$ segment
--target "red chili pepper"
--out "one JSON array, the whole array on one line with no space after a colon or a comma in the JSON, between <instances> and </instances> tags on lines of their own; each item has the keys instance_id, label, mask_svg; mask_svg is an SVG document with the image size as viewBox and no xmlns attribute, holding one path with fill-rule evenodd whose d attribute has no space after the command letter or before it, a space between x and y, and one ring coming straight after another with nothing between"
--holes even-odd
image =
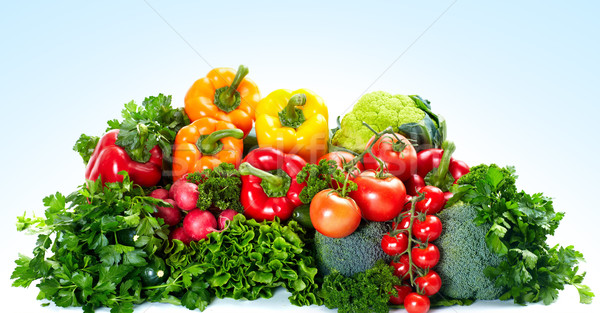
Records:
<instances>
[{"instance_id":1,"label":"red chili pepper","mask_svg":"<svg viewBox=\"0 0 600 313\"><path fill-rule=\"evenodd\" d=\"M160 180L162 176L162 170L163 158L161 149L157 146L153 147L150 151L151 156L147 163L134 162L124 149L115 143L120 130L111 130L102 137L98 143L88 163L85 175L86 179L91 180L97 180L100 176L103 183L116 182L123 182L123 176L117 173L121 171L127 171L132 182L144 187L151 187L156 185Z\"/></svg>"},{"instance_id":2,"label":"red chili pepper","mask_svg":"<svg viewBox=\"0 0 600 313\"><path fill-rule=\"evenodd\" d=\"M241 202L244 208L244 214L259 221L266 220L273 220L276 216L285 221L290 218L295 208L302 204L298 196L306 184L297 184L296 176L307 163L297 155L283 153L279 150L271 148L260 148L250 152L239 167L242 181Z\"/></svg>"}]
</instances>

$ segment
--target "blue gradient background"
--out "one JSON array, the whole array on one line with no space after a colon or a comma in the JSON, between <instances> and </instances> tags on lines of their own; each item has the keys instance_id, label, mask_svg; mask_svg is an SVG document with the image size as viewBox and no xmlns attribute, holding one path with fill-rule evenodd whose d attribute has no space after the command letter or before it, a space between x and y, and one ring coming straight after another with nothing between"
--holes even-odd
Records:
<instances>
[{"instance_id":1,"label":"blue gradient background","mask_svg":"<svg viewBox=\"0 0 600 313\"><path fill-rule=\"evenodd\" d=\"M599 150L597 140L600 40L599 3L594 1L504 1L500 2L466 1L391 2L387 1L323 3L319 1L288 2L262 1L249 2L163 1L57 1L1 2L0 9L4 13L0 23L0 88L2 99L1 126L3 177L0 183L3 197L2 224L2 295L12 312L50 312L57 308L39 308L34 287L28 290L11 288L9 278L17 252L30 253L35 239L16 233L14 219L25 210L42 215L41 198L58 190L67 194L82 182L84 168L79 157L71 148L80 133L102 134L106 120L118 117L123 103L159 93L172 94L174 106L183 106L183 97L193 81L205 75L211 67L247 65L264 96L277 88L310 88L323 97L330 108L331 124L366 91L384 90L393 93L418 94L432 101L433 108L449 121L449 137L457 143L456 156L473 165L483 162L517 166L520 188L554 197L556 209L567 214L551 243L573 244L586 255L587 284L600 293L598 240ZM538 305L519 307L507 302L481 302L472 307L439 309L446 312L503 311L543 312L593 312L599 307L576 305L578 295L569 286L557 303L549 307ZM276 299L245 304L249 310L295 311L300 309L287 305L285 293L278 293ZM205 312L220 312L237 309L239 302L219 301ZM187 309L145 304L135 312L187 311ZM302 311L326 312L325 307L310 307Z\"/></svg>"}]
</instances>

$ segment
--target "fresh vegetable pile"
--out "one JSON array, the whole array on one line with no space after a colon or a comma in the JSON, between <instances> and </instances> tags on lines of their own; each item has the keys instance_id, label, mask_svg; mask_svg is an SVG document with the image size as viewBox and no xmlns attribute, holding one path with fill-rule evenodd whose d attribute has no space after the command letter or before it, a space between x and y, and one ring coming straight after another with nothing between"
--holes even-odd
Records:
<instances>
[{"instance_id":1,"label":"fresh vegetable pile","mask_svg":"<svg viewBox=\"0 0 600 313\"><path fill-rule=\"evenodd\" d=\"M81 135L74 147L86 166L82 186L67 196L57 193L44 198L44 217L18 216L17 229L38 235L32 256L20 255L12 276L13 286L27 287L34 283L40 290L38 298L62 307L81 306L86 313L105 306L113 312L133 312L136 304L160 301L203 311L215 298L254 299L272 297L276 288L284 287L290 294L290 303L298 306L321 305L343 312L383 312L402 307L409 313L425 313L433 306L468 305L477 300L510 299L519 304L553 302L566 284L577 288L582 303L591 303L594 293L582 283L586 273L578 273L578 264L584 257L571 246L549 246L546 239L554 233L565 213L556 212L549 197L517 190L515 169L489 164L470 166L452 156L457 147L447 139L445 119L432 111L430 102L420 97L376 92L364 95L336 128L330 129L328 111L323 99L310 90L276 90L262 99L257 85L248 78L248 68L216 68L194 83L186 95L184 108L172 108L170 96L147 97L139 106L132 101L124 105L122 120L110 120L103 136Z\"/></svg>"}]
</instances>

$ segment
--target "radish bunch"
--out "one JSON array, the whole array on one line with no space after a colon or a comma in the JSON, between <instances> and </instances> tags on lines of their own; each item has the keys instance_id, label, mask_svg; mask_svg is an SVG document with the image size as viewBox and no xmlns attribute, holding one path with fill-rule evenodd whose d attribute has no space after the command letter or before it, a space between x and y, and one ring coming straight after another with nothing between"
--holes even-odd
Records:
<instances>
[{"instance_id":1,"label":"radish bunch","mask_svg":"<svg viewBox=\"0 0 600 313\"><path fill-rule=\"evenodd\" d=\"M155 198L160 199L169 204L171 206L157 206L154 216L163 219L164 223L171 227L170 240L180 240L188 245L191 241L198 241L206 238L209 233L224 230L237 213L234 209L218 210L216 217L211 211L201 210L197 208L198 196L198 185L188 181L185 176L173 183L169 190L163 189L157 189L151 192L149 196Z\"/></svg>"}]
</instances>

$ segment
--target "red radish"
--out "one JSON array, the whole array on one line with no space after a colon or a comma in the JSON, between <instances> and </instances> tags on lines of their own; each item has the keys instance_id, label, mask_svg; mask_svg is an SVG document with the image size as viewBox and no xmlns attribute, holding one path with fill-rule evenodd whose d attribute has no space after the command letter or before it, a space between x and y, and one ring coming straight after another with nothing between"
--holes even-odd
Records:
<instances>
[{"instance_id":1,"label":"red radish","mask_svg":"<svg viewBox=\"0 0 600 313\"><path fill-rule=\"evenodd\" d=\"M173 226L177 225L181 220L181 213L177 205L174 200L170 199L163 200L173 206L171 207L167 207L157 206L157 212L153 214L155 217L162 218L167 225Z\"/></svg>"},{"instance_id":2,"label":"red radish","mask_svg":"<svg viewBox=\"0 0 600 313\"><path fill-rule=\"evenodd\" d=\"M187 174L186 174L178 180L173 183L169 189L168 198L173 199L175 199L174 196L176 190L184 183L188 182L187 179Z\"/></svg>"},{"instance_id":3,"label":"red radish","mask_svg":"<svg viewBox=\"0 0 600 313\"><path fill-rule=\"evenodd\" d=\"M181 210L189 211L196 208L198 199L198 186L195 184L186 182L178 186L174 194L174 199Z\"/></svg>"},{"instance_id":4,"label":"red radish","mask_svg":"<svg viewBox=\"0 0 600 313\"><path fill-rule=\"evenodd\" d=\"M191 237L191 239L196 241L201 240L206 238L208 234L212 232L217 230L217 222L213 214L209 212L198 209L193 209L186 215L183 221L183 228L186 234Z\"/></svg>"},{"instance_id":5,"label":"red radish","mask_svg":"<svg viewBox=\"0 0 600 313\"><path fill-rule=\"evenodd\" d=\"M149 195L151 197L164 200L168 198L169 192L165 189L160 188L160 189L153 190Z\"/></svg>"},{"instance_id":6,"label":"red radish","mask_svg":"<svg viewBox=\"0 0 600 313\"><path fill-rule=\"evenodd\" d=\"M233 217L239 213L232 209L226 209L219 214L218 219L218 224L219 230L224 230L229 223L233 220Z\"/></svg>"},{"instance_id":7,"label":"red radish","mask_svg":"<svg viewBox=\"0 0 600 313\"><path fill-rule=\"evenodd\" d=\"M192 240L185 232L183 228L184 227L177 227L179 228L175 228L170 234L169 237L171 241L174 240L179 240L183 242L184 244L188 245L191 241Z\"/></svg>"}]
</instances>

